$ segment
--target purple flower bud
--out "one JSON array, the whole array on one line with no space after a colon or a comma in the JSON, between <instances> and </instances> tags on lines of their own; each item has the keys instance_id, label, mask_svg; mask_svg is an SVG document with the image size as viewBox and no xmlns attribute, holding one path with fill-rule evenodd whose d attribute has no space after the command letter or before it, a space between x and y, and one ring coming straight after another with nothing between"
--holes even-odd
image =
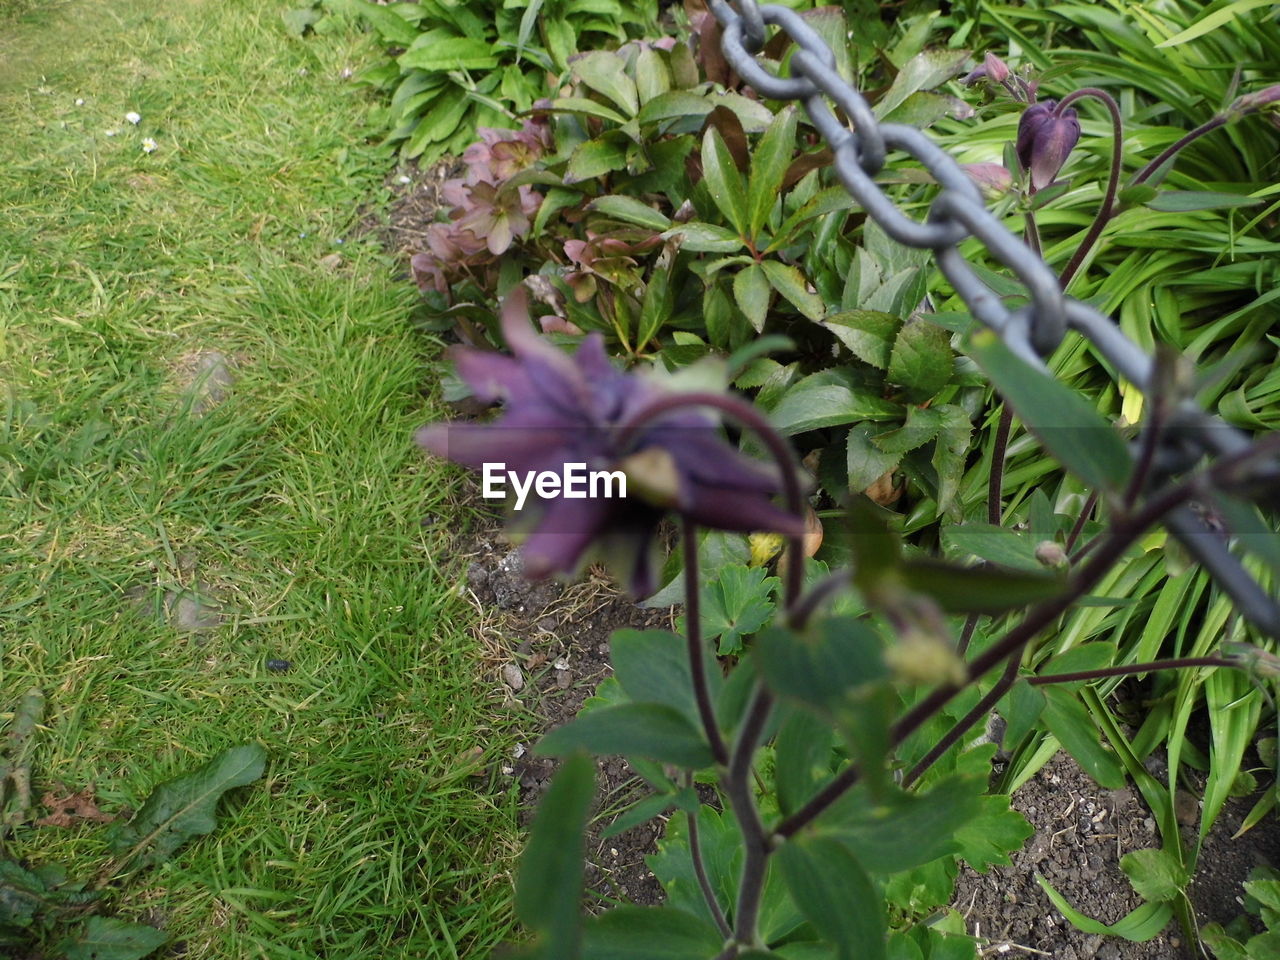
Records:
<instances>
[{"instance_id":1,"label":"purple flower bud","mask_svg":"<svg viewBox=\"0 0 1280 960\"><path fill-rule=\"evenodd\" d=\"M1022 168L1030 171L1032 188L1042 189L1054 180L1080 136L1080 126L1076 110L1069 108L1058 114L1056 101L1049 100L1031 105L1023 112L1019 125L1016 143L1016 152Z\"/></svg>"},{"instance_id":2,"label":"purple flower bud","mask_svg":"<svg viewBox=\"0 0 1280 960\"><path fill-rule=\"evenodd\" d=\"M987 71L986 75L993 81L997 83L1002 83L1010 76L1010 70L1003 60L991 52L987 52L984 59L984 65Z\"/></svg>"},{"instance_id":3,"label":"purple flower bud","mask_svg":"<svg viewBox=\"0 0 1280 960\"><path fill-rule=\"evenodd\" d=\"M1238 97L1229 109L1229 112L1239 115L1255 112L1270 104L1280 103L1280 84L1274 84L1261 90Z\"/></svg>"},{"instance_id":4,"label":"purple flower bud","mask_svg":"<svg viewBox=\"0 0 1280 960\"><path fill-rule=\"evenodd\" d=\"M997 199L1009 191L1012 185L1012 178L1010 173L1002 164L991 162L986 163L962 164L961 168L974 184L978 186L988 199Z\"/></svg>"}]
</instances>

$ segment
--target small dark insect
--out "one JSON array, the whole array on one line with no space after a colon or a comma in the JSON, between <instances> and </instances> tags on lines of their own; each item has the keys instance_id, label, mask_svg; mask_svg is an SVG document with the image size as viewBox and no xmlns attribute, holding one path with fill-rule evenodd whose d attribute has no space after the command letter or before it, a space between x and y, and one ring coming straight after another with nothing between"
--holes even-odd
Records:
<instances>
[{"instance_id":1,"label":"small dark insect","mask_svg":"<svg viewBox=\"0 0 1280 960\"><path fill-rule=\"evenodd\" d=\"M291 661L279 659L269 659L266 664L268 669L275 672L284 672L289 670L293 667Z\"/></svg>"}]
</instances>

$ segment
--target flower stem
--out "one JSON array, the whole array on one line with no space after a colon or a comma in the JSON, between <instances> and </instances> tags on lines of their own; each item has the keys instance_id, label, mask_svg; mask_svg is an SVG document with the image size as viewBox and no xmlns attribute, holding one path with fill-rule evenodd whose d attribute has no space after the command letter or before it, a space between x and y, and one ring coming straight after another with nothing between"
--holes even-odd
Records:
<instances>
[{"instance_id":1,"label":"flower stem","mask_svg":"<svg viewBox=\"0 0 1280 960\"><path fill-rule=\"evenodd\" d=\"M1091 97L1100 101L1107 107L1112 119L1112 153L1110 174L1104 199L1087 234L1060 275L1060 284L1065 289L1080 268L1088 254L1113 216L1122 165L1123 126L1118 105L1113 97L1105 91L1095 87L1086 87L1075 91L1064 98L1058 105L1056 112L1060 114L1069 104L1079 99Z\"/></svg>"},{"instance_id":2,"label":"flower stem","mask_svg":"<svg viewBox=\"0 0 1280 960\"><path fill-rule=\"evenodd\" d=\"M691 811L687 813L688 820L689 842L692 862L695 874L705 900L716 924L724 937L732 937L732 932L707 875L701 845L696 811ZM688 778L688 784L692 785L692 774Z\"/></svg>"},{"instance_id":3,"label":"flower stem","mask_svg":"<svg viewBox=\"0 0 1280 960\"><path fill-rule=\"evenodd\" d=\"M735 743L726 785L729 802L743 835L745 853L737 903L734 916L734 937L739 944L754 944L757 934L757 925L764 882L766 861L772 848L752 790L752 760L773 705L772 695L759 682Z\"/></svg>"},{"instance_id":4,"label":"flower stem","mask_svg":"<svg viewBox=\"0 0 1280 960\"><path fill-rule=\"evenodd\" d=\"M1173 658L1134 664L1121 665L1079 672L1029 677L1027 682L1036 686L1058 683L1084 681L1176 669L1207 667L1221 667L1245 669L1243 664L1222 657L1200 657Z\"/></svg>"},{"instance_id":5,"label":"flower stem","mask_svg":"<svg viewBox=\"0 0 1280 960\"><path fill-rule=\"evenodd\" d=\"M696 524L684 517L682 521L685 579L686 647L689 661L693 688L702 725L717 764L724 765L729 762L729 752L718 725L711 699L706 669L706 653L703 646L700 616L700 575Z\"/></svg>"},{"instance_id":6,"label":"flower stem","mask_svg":"<svg viewBox=\"0 0 1280 960\"><path fill-rule=\"evenodd\" d=\"M1212 118L1200 126L1187 133L1172 144L1153 160L1136 173L1130 184L1135 185L1142 184L1157 172L1161 167L1192 142L1226 124L1227 118L1220 115Z\"/></svg>"}]
</instances>

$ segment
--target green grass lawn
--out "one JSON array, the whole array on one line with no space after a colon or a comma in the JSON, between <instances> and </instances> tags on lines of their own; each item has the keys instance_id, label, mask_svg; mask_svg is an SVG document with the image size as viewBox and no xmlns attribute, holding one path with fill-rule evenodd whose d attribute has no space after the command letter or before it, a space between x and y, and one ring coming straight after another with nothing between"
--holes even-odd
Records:
<instances>
[{"instance_id":1,"label":"green grass lawn","mask_svg":"<svg viewBox=\"0 0 1280 960\"><path fill-rule=\"evenodd\" d=\"M36 788L93 786L104 811L138 806L154 784L191 769L225 747L257 740L271 755L265 779L230 796L219 829L119 892L110 906L122 916L159 920L191 958L376 958L476 956L509 932L509 876L514 838L512 803L475 776L474 747L493 760L512 747L471 631L449 543L459 516L445 475L412 448L412 429L438 412L420 393L431 345L407 321L416 297L384 253L350 233L362 204L379 199L389 159L361 138L372 104L342 73L371 54L359 36L288 37L280 17L288 0L84 0L47 8L0 29L0 460L0 727L24 689L42 687L50 704L36 759ZM20 829L7 853L88 876L106 859L98 827ZM188 383L212 351L227 358L237 381L223 400L199 416ZM165 602L195 589L223 606L220 627L186 633L165 619ZM425 528L420 519L441 509L449 521ZM268 659L291 660L290 672L269 671Z\"/></svg>"}]
</instances>

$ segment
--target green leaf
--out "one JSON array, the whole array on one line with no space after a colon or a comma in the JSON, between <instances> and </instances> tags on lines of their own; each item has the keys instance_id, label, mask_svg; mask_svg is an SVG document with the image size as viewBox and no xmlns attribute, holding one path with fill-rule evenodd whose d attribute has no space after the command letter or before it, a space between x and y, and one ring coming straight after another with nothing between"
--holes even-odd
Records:
<instances>
[{"instance_id":1,"label":"green leaf","mask_svg":"<svg viewBox=\"0 0 1280 960\"><path fill-rule=\"evenodd\" d=\"M774 854L787 888L802 913L822 936L836 945L839 960L885 960L888 926L884 900L857 859L842 844L830 839L818 837L791 838Z\"/></svg>"},{"instance_id":2,"label":"green leaf","mask_svg":"<svg viewBox=\"0 0 1280 960\"><path fill-rule=\"evenodd\" d=\"M627 118L606 106L588 98L571 98L558 98L552 101L552 109L559 111L574 114L581 114L599 117L620 124L624 124Z\"/></svg>"},{"instance_id":3,"label":"green leaf","mask_svg":"<svg viewBox=\"0 0 1280 960\"><path fill-rule=\"evenodd\" d=\"M872 435L879 429L869 424L855 424L850 430L846 443L846 463L848 474L848 488L851 492L863 493L881 477L898 466L902 458L901 454L887 454L873 441Z\"/></svg>"},{"instance_id":4,"label":"green leaf","mask_svg":"<svg viewBox=\"0 0 1280 960\"><path fill-rule=\"evenodd\" d=\"M740 236L746 237L747 223L747 198L741 174L735 165L734 159L716 126L709 126L704 134L701 155L705 181L714 203Z\"/></svg>"},{"instance_id":5,"label":"green leaf","mask_svg":"<svg viewBox=\"0 0 1280 960\"><path fill-rule=\"evenodd\" d=\"M862 310L850 310L833 313L822 322L855 356L881 370L888 370L895 341L904 323L899 317L878 311Z\"/></svg>"},{"instance_id":6,"label":"green leaf","mask_svg":"<svg viewBox=\"0 0 1280 960\"><path fill-rule=\"evenodd\" d=\"M996 614L1023 607L1059 594L1063 588L1063 580L1051 574L1039 574L982 566L967 567L930 559L914 559L904 562L902 569L903 580L912 591L930 596L945 611L951 613L979 613Z\"/></svg>"},{"instance_id":7,"label":"green leaf","mask_svg":"<svg viewBox=\"0 0 1280 960\"><path fill-rule=\"evenodd\" d=\"M779 626L772 626L759 633L752 649L763 680L778 696L832 712L849 702L858 689L875 683L888 675L883 660L883 640L866 622L846 617L832 617L811 625L805 632L799 634Z\"/></svg>"},{"instance_id":8,"label":"green leaf","mask_svg":"<svg viewBox=\"0 0 1280 960\"><path fill-rule=\"evenodd\" d=\"M636 347L644 347L671 318L674 311L674 298L670 280L674 259L673 251L667 249L660 255L654 265L644 291L636 340Z\"/></svg>"},{"instance_id":9,"label":"green leaf","mask_svg":"<svg viewBox=\"0 0 1280 960\"><path fill-rule=\"evenodd\" d=\"M639 109L638 92L635 83L626 72L626 65L623 59L615 53L602 51L591 51L574 58L569 65L572 74L587 86L606 97L619 107L627 117L635 117Z\"/></svg>"},{"instance_id":10,"label":"green leaf","mask_svg":"<svg viewBox=\"0 0 1280 960\"><path fill-rule=\"evenodd\" d=\"M1096 670L1109 666L1114 662L1117 655L1117 649L1114 643L1098 641L1091 641L1071 648L1051 658L1038 672L1039 676L1046 677ZM1061 682L1066 689L1077 689L1086 681Z\"/></svg>"},{"instance_id":11,"label":"green leaf","mask_svg":"<svg viewBox=\"0 0 1280 960\"><path fill-rule=\"evenodd\" d=\"M690 788L685 788L673 793L658 793L652 794L638 801L617 817L600 835L601 839L607 839L616 836L673 808L696 811L699 801L696 793Z\"/></svg>"},{"instance_id":12,"label":"green leaf","mask_svg":"<svg viewBox=\"0 0 1280 960\"><path fill-rule=\"evenodd\" d=\"M665 120L692 116L697 117L706 116L716 105L706 97L686 90L670 90L644 103L636 117L641 126Z\"/></svg>"},{"instance_id":13,"label":"green leaf","mask_svg":"<svg viewBox=\"0 0 1280 960\"><path fill-rule=\"evenodd\" d=\"M1125 187L1118 192L1117 199L1122 204L1128 205L1145 204L1157 196L1160 191L1155 187L1144 183Z\"/></svg>"},{"instance_id":14,"label":"green leaf","mask_svg":"<svg viewBox=\"0 0 1280 960\"><path fill-rule=\"evenodd\" d=\"M1206 15L1182 31L1155 45L1156 49L1179 45L1198 38L1220 27L1233 22L1243 13L1261 7L1272 7L1275 0L1236 0Z\"/></svg>"},{"instance_id":15,"label":"green leaf","mask_svg":"<svg viewBox=\"0 0 1280 960\"><path fill-rule=\"evenodd\" d=\"M539 942L547 958L576 957L580 934L580 916L585 856L585 830L594 791L595 765L589 756L577 755L569 758L555 775L539 807L518 871L514 904L516 916L526 925L539 933Z\"/></svg>"},{"instance_id":16,"label":"green leaf","mask_svg":"<svg viewBox=\"0 0 1280 960\"><path fill-rule=\"evenodd\" d=\"M1044 694L1040 688L1032 685L1024 678L1020 678L999 703L998 712L1007 721L1002 746L1011 752L1021 740L1031 731L1042 714L1046 703Z\"/></svg>"},{"instance_id":17,"label":"green leaf","mask_svg":"<svg viewBox=\"0 0 1280 960\"><path fill-rule=\"evenodd\" d=\"M286 32L292 37L301 37L320 20L323 15L321 11L312 7L301 8L282 11L281 17L285 25ZM416 31L411 31L416 37Z\"/></svg>"},{"instance_id":18,"label":"green leaf","mask_svg":"<svg viewBox=\"0 0 1280 960\"><path fill-rule=\"evenodd\" d=\"M1117 936L1132 942L1145 942L1157 936L1168 924L1173 915L1172 907L1166 903L1144 903L1114 924L1106 925L1079 913L1042 875L1036 874L1035 879L1055 906L1073 926L1086 933L1102 936Z\"/></svg>"},{"instance_id":19,"label":"green leaf","mask_svg":"<svg viewBox=\"0 0 1280 960\"><path fill-rule=\"evenodd\" d=\"M798 267L775 260L766 260L761 264L770 285L806 317L811 320L821 321L826 311L822 298L808 289L808 283Z\"/></svg>"},{"instance_id":20,"label":"green leaf","mask_svg":"<svg viewBox=\"0 0 1280 960\"><path fill-rule=\"evenodd\" d=\"M1202 210L1256 206L1264 202L1261 198L1254 198L1238 194L1209 191L1181 191L1163 190L1145 203L1150 209L1163 212L1184 212Z\"/></svg>"},{"instance_id":21,"label":"green leaf","mask_svg":"<svg viewBox=\"0 0 1280 960\"><path fill-rule=\"evenodd\" d=\"M1127 780L1122 763L1113 751L1103 746L1098 729L1086 708L1073 691L1054 685L1042 687L1046 700L1043 718L1049 730L1080 765L1098 784L1109 789L1121 789Z\"/></svg>"},{"instance_id":22,"label":"green leaf","mask_svg":"<svg viewBox=\"0 0 1280 960\"><path fill-rule=\"evenodd\" d=\"M1080 394L1032 366L1012 352L993 331L983 330L969 337L968 351L980 365L1028 428L1063 465L1093 486L1112 489L1121 489L1130 472L1131 462L1125 443L1118 433Z\"/></svg>"},{"instance_id":23,"label":"green leaf","mask_svg":"<svg viewBox=\"0 0 1280 960\"><path fill-rule=\"evenodd\" d=\"M884 118L915 92L934 88L961 72L968 58L968 50L932 50L922 52L911 58L898 73L889 89L875 105L874 110L878 117Z\"/></svg>"},{"instance_id":24,"label":"green leaf","mask_svg":"<svg viewBox=\"0 0 1280 960\"><path fill-rule=\"evenodd\" d=\"M738 233L720 226L695 221L673 227L662 234L663 240L678 236L682 249L692 252L734 252L744 248L744 241Z\"/></svg>"},{"instance_id":25,"label":"green leaf","mask_svg":"<svg viewBox=\"0 0 1280 960\"><path fill-rule=\"evenodd\" d=\"M1021 813L1010 808L1008 795L996 794L978 798L982 808L982 814L968 822L956 831L956 839L960 847L960 856L976 871L984 874L990 865L1010 865L1009 853L1019 850L1035 830Z\"/></svg>"},{"instance_id":26,"label":"green leaf","mask_svg":"<svg viewBox=\"0 0 1280 960\"><path fill-rule=\"evenodd\" d=\"M664 232L671 227L671 220L659 211L635 198L621 195L610 195L597 198L588 205L588 209L606 214L620 220Z\"/></svg>"},{"instance_id":27,"label":"green leaf","mask_svg":"<svg viewBox=\"0 0 1280 960\"><path fill-rule=\"evenodd\" d=\"M775 577L768 577L764 568L732 564L720 568L715 577L705 586L702 596L703 603L702 620L704 639L709 640L719 638L719 655L737 655L743 648L743 639L759 630L768 620L774 609L773 592L781 582Z\"/></svg>"},{"instance_id":28,"label":"green leaf","mask_svg":"<svg viewBox=\"0 0 1280 960\"><path fill-rule=\"evenodd\" d=\"M769 282L760 264L753 263L734 274L733 282L733 292L736 303L758 334L762 332L767 318L771 297Z\"/></svg>"},{"instance_id":29,"label":"green leaf","mask_svg":"<svg viewBox=\"0 0 1280 960\"><path fill-rule=\"evenodd\" d=\"M573 183L593 178L612 171L625 168L627 161L627 148L624 140L616 137L601 138L585 141L574 148L567 165L565 175L565 183Z\"/></svg>"},{"instance_id":30,"label":"green leaf","mask_svg":"<svg viewBox=\"0 0 1280 960\"><path fill-rule=\"evenodd\" d=\"M88 919L78 933L60 946L59 955L69 960L140 960L149 956L169 940L168 934L151 927L114 918L94 916Z\"/></svg>"},{"instance_id":31,"label":"green leaf","mask_svg":"<svg viewBox=\"0 0 1280 960\"><path fill-rule=\"evenodd\" d=\"M111 850L132 860L137 857L141 863L154 864L167 860L186 842L193 837L211 832L216 826L216 807L219 800L228 790L254 782L263 775L267 752L257 743L226 749L195 772L164 783L156 787L132 820L113 829L107 839Z\"/></svg>"},{"instance_id":32,"label":"green leaf","mask_svg":"<svg viewBox=\"0 0 1280 960\"><path fill-rule=\"evenodd\" d=\"M908 388L917 400L922 402L932 397L950 381L953 371L953 356L948 332L926 320L908 320L900 330L894 342L888 366L888 379Z\"/></svg>"},{"instance_id":33,"label":"green leaf","mask_svg":"<svg viewBox=\"0 0 1280 960\"><path fill-rule=\"evenodd\" d=\"M788 388L777 405L771 412L771 420L777 429L788 436L823 427L839 425L864 420L878 420L893 419L901 414L900 407L875 395L868 390L856 388L851 378L837 368L818 372L802 379Z\"/></svg>"},{"instance_id":34,"label":"green leaf","mask_svg":"<svg viewBox=\"0 0 1280 960\"><path fill-rule=\"evenodd\" d=\"M943 415L943 427L935 443L932 464L937 474L937 486L936 499L938 512L952 520L959 519L960 507L956 499L964 472L965 462L969 451L972 428L969 415L963 407L942 403L934 408Z\"/></svg>"},{"instance_id":35,"label":"green leaf","mask_svg":"<svg viewBox=\"0 0 1280 960\"><path fill-rule=\"evenodd\" d=\"M748 236L755 238L767 221L781 193L782 185L796 145L796 112L794 107L785 107L777 116L758 143L752 156L748 184Z\"/></svg>"},{"instance_id":36,"label":"green leaf","mask_svg":"<svg viewBox=\"0 0 1280 960\"><path fill-rule=\"evenodd\" d=\"M937 409L909 405L905 423L896 429L878 435L873 438L874 444L888 454L903 455L932 441L943 428L945 422L943 413Z\"/></svg>"},{"instance_id":37,"label":"green leaf","mask_svg":"<svg viewBox=\"0 0 1280 960\"><path fill-rule=\"evenodd\" d=\"M801 807L812 795L820 784L830 777L834 737L831 725L805 710L789 709L780 727L775 742L775 774L779 807L785 816Z\"/></svg>"},{"instance_id":38,"label":"green leaf","mask_svg":"<svg viewBox=\"0 0 1280 960\"><path fill-rule=\"evenodd\" d=\"M582 960L707 960L719 953L725 942L715 927L694 915L673 907L650 908L626 905L613 908L588 920L585 927ZM550 954L557 960L560 955Z\"/></svg>"},{"instance_id":39,"label":"green leaf","mask_svg":"<svg viewBox=\"0 0 1280 960\"><path fill-rule=\"evenodd\" d=\"M943 780L926 793L899 793L887 802L861 805L860 816L823 829L823 833L843 843L874 874L890 874L910 870L944 856L958 852L961 847L954 836L965 824L983 814L982 797L987 785L979 778L952 776Z\"/></svg>"},{"instance_id":40,"label":"green leaf","mask_svg":"<svg viewBox=\"0 0 1280 960\"><path fill-rule=\"evenodd\" d=\"M639 103L647 103L671 89L671 78L667 67L660 54L653 48L643 45L637 54L635 64L635 80Z\"/></svg>"},{"instance_id":41,"label":"green leaf","mask_svg":"<svg viewBox=\"0 0 1280 960\"><path fill-rule=\"evenodd\" d=\"M1190 875L1168 850L1156 848L1133 850L1120 858L1120 866L1137 894L1147 902L1166 902L1175 900L1190 881Z\"/></svg>"},{"instance_id":42,"label":"green leaf","mask_svg":"<svg viewBox=\"0 0 1280 960\"><path fill-rule=\"evenodd\" d=\"M573 720L547 734L538 745L538 752L551 756L563 756L581 748L600 755L634 755L690 768L701 768L710 765L713 759L709 747L694 724L676 709L661 703L624 703L591 710L580 714Z\"/></svg>"},{"instance_id":43,"label":"green leaf","mask_svg":"<svg viewBox=\"0 0 1280 960\"><path fill-rule=\"evenodd\" d=\"M663 704L681 712L692 721L698 718L696 702L684 638L668 631L623 629L614 632L610 640L610 658L615 677L629 698L635 701ZM708 678L714 699L723 683L721 671L709 669Z\"/></svg>"},{"instance_id":44,"label":"green leaf","mask_svg":"<svg viewBox=\"0 0 1280 960\"><path fill-rule=\"evenodd\" d=\"M419 29L389 8L363 0L326 0L326 8L345 15L362 17L377 32L384 43L409 46L414 43L420 35Z\"/></svg>"},{"instance_id":45,"label":"green leaf","mask_svg":"<svg viewBox=\"0 0 1280 960\"><path fill-rule=\"evenodd\" d=\"M477 38L456 36L445 30L437 29L418 35L406 51L397 58L397 62L403 70L415 69L427 71L485 70L496 68L499 60L492 52L492 44Z\"/></svg>"},{"instance_id":46,"label":"green leaf","mask_svg":"<svg viewBox=\"0 0 1280 960\"><path fill-rule=\"evenodd\" d=\"M963 555L970 555L1003 567L1044 573L1045 568L1035 557L1036 544L1031 538L1007 528L985 523L970 523L942 529L942 540L949 550Z\"/></svg>"}]
</instances>

